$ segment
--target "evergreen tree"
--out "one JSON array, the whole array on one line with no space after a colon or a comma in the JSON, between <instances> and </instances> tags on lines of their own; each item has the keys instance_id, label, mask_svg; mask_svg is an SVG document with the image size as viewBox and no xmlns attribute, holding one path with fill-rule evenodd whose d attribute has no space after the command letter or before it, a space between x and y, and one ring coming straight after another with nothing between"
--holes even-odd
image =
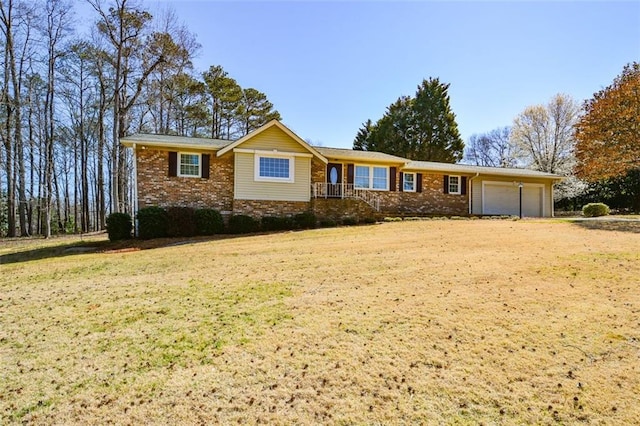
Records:
<instances>
[{"instance_id":1,"label":"evergreen tree","mask_svg":"<svg viewBox=\"0 0 640 426\"><path fill-rule=\"evenodd\" d=\"M414 97L402 96L397 101L390 105L382 118L372 125L370 120L363 124L354 141L353 148L360 150L374 150L415 160L449 162L456 162L462 159L464 147L464 143L460 136L455 119L455 115L451 110L448 92L449 84L442 83L437 79L430 78L419 85Z\"/></svg>"},{"instance_id":2,"label":"evergreen tree","mask_svg":"<svg viewBox=\"0 0 640 426\"><path fill-rule=\"evenodd\" d=\"M362 126L358 131L353 144L353 149L358 150L366 150L368 142L369 137L372 129L374 125L369 118Z\"/></svg>"},{"instance_id":3,"label":"evergreen tree","mask_svg":"<svg viewBox=\"0 0 640 426\"><path fill-rule=\"evenodd\" d=\"M242 91L242 97L238 111L241 125L241 134L245 135L274 119L279 120L281 119L280 113L274 109L273 105L267 98L265 94L253 88L249 88Z\"/></svg>"}]
</instances>

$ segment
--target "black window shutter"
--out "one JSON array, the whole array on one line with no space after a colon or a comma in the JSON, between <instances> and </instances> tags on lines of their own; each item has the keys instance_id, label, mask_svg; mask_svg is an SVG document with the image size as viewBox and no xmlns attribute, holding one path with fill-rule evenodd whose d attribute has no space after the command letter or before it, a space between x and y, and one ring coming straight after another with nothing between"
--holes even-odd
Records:
<instances>
[{"instance_id":1,"label":"black window shutter","mask_svg":"<svg viewBox=\"0 0 640 426\"><path fill-rule=\"evenodd\" d=\"M423 189L422 186L423 181L423 177L421 173L417 173L416 176L416 192L421 193Z\"/></svg>"},{"instance_id":2,"label":"black window shutter","mask_svg":"<svg viewBox=\"0 0 640 426\"><path fill-rule=\"evenodd\" d=\"M404 174L405 173L401 172L399 174L399 191L402 192L403 192L404 178Z\"/></svg>"},{"instance_id":3,"label":"black window shutter","mask_svg":"<svg viewBox=\"0 0 640 426\"><path fill-rule=\"evenodd\" d=\"M449 193L449 177L448 175L444 175L444 180L443 178L444 184L444 193L447 194Z\"/></svg>"},{"instance_id":4,"label":"black window shutter","mask_svg":"<svg viewBox=\"0 0 640 426\"><path fill-rule=\"evenodd\" d=\"M207 179L209 179L210 171L209 172L210 166L210 154L202 154L201 157L201 177Z\"/></svg>"},{"instance_id":5,"label":"black window shutter","mask_svg":"<svg viewBox=\"0 0 640 426\"><path fill-rule=\"evenodd\" d=\"M354 182L354 164L348 164L347 167L347 184L353 184Z\"/></svg>"},{"instance_id":6,"label":"black window shutter","mask_svg":"<svg viewBox=\"0 0 640 426\"><path fill-rule=\"evenodd\" d=\"M461 193L462 195L466 195L467 191L467 178L468 177L465 176L461 177Z\"/></svg>"},{"instance_id":7,"label":"black window shutter","mask_svg":"<svg viewBox=\"0 0 640 426\"><path fill-rule=\"evenodd\" d=\"M168 161L168 175L169 177L173 177L177 176L177 152L169 152Z\"/></svg>"},{"instance_id":8,"label":"black window shutter","mask_svg":"<svg viewBox=\"0 0 640 426\"><path fill-rule=\"evenodd\" d=\"M389 178L389 190L392 191L396 191L396 178L397 168L395 167L390 167Z\"/></svg>"}]
</instances>

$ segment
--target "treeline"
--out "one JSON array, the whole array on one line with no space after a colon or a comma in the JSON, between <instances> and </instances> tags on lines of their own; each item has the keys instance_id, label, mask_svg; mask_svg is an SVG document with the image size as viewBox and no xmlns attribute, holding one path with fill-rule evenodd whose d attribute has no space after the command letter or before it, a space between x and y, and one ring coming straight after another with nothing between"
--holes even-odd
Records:
<instances>
[{"instance_id":1,"label":"treeline","mask_svg":"<svg viewBox=\"0 0 640 426\"><path fill-rule=\"evenodd\" d=\"M243 88L219 66L212 66L203 73L195 69L191 60L201 47L196 39L171 11L155 17L136 0L83 0L92 9L90 35L75 32L79 18L74 15L74 0L5 0L0 2L0 183L0 236L10 236L94 231L104 229L106 217L113 212L131 212L132 201L131 176L133 168L131 154L118 143L120 138L131 133L153 133L228 139L238 138L280 115L262 92L253 88Z\"/></svg>"}]
</instances>

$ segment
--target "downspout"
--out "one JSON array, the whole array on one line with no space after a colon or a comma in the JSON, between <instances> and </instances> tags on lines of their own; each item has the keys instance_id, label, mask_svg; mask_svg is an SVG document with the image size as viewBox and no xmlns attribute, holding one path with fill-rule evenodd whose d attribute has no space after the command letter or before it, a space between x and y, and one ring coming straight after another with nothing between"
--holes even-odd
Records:
<instances>
[{"instance_id":1,"label":"downspout","mask_svg":"<svg viewBox=\"0 0 640 426\"><path fill-rule=\"evenodd\" d=\"M550 211L552 219L554 217L555 217L554 199L555 197L554 191L556 183L559 183L560 181L561 180L556 181L555 179L551 184L551 188Z\"/></svg>"},{"instance_id":2,"label":"downspout","mask_svg":"<svg viewBox=\"0 0 640 426\"><path fill-rule=\"evenodd\" d=\"M134 233L134 237L138 237L138 221L137 217L138 207L138 195L137 162L137 147L135 142L132 146L133 152L133 190L134 194L133 201L133 211Z\"/></svg>"},{"instance_id":3,"label":"downspout","mask_svg":"<svg viewBox=\"0 0 640 426\"><path fill-rule=\"evenodd\" d=\"M469 208L469 215L473 214L472 213L472 187L473 189L472 183L473 179L477 178L479 176L479 172L477 172L475 176L470 177L468 181L468 186L467 191L469 195L469 202L468 200Z\"/></svg>"}]
</instances>

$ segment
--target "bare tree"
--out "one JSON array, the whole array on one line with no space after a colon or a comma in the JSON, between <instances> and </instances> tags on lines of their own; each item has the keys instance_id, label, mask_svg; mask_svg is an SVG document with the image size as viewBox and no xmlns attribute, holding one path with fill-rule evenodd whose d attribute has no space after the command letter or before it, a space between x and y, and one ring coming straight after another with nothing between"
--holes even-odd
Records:
<instances>
[{"instance_id":1,"label":"bare tree","mask_svg":"<svg viewBox=\"0 0 640 426\"><path fill-rule=\"evenodd\" d=\"M9 236L16 236L16 194L18 198L17 212L19 217L20 234L24 236L28 235L27 219L26 176L25 159L22 132L22 83L26 72L25 68L33 54L33 45L32 34L34 27L36 5L31 3L10 0L0 3L0 29L5 39L2 71L3 75L3 84L0 93L0 101L4 123L0 132L0 138L5 148L7 181L8 231Z\"/></svg>"},{"instance_id":2,"label":"bare tree","mask_svg":"<svg viewBox=\"0 0 640 426\"><path fill-rule=\"evenodd\" d=\"M528 106L514 121L510 140L523 151L525 160L528 166L537 170L551 173L570 174L575 161L574 156L575 139L574 126L577 122L579 109L575 101L567 95L559 94L554 96L547 105Z\"/></svg>"},{"instance_id":3,"label":"bare tree","mask_svg":"<svg viewBox=\"0 0 640 426\"><path fill-rule=\"evenodd\" d=\"M103 0L87 0L99 15L98 28L99 32L105 39L110 48L109 56L113 70L113 86L112 107L113 115L111 160L112 164L111 179L111 207L114 212L126 211L129 207L127 197L128 179L129 171L127 165L126 151L121 147L119 141L127 132L131 111L142 92L145 83L150 74L165 61L165 51L169 44L166 34L148 32L152 16L148 11L144 10L133 0L113 0L113 6L106 11Z\"/></svg>"},{"instance_id":4,"label":"bare tree","mask_svg":"<svg viewBox=\"0 0 640 426\"><path fill-rule=\"evenodd\" d=\"M45 6L46 22L44 32L47 48L47 89L45 101L45 181L46 188L45 201L45 237L51 237L51 214L54 185L57 187L55 172L55 164L54 149L56 128L55 123L56 118L54 109L56 93L56 72L57 62L64 53L60 46L70 32L71 4L66 0L46 0ZM60 215L60 209L58 204L58 219ZM56 199L59 204L59 198Z\"/></svg>"},{"instance_id":5,"label":"bare tree","mask_svg":"<svg viewBox=\"0 0 640 426\"><path fill-rule=\"evenodd\" d=\"M192 58L200 47L195 38L184 25L180 24L174 11L166 8L153 23L154 37L150 38L151 43L148 47L150 51L156 50L156 56L159 52L164 51L164 60L150 75L145 85L145 91L142 96L146 102L141 108L138 127L141 131L148 122L146 118L151 117L151 124L147 126L156 133L169 134L174 133L176 129L175 104L182 93L175 91L175 76L189 74L193 71Z\"/></svg>"},{"instance_id":6,"label":"bare tree","mask_svg":"<svg viewBox=\"0 0 640 426\"><path fill-rule=\"evenodd\" d=\"M479 134L475 134L471 136L465 149L465 158L467 162L478 166L497 167L513 167L517 166L519 158L523 155L518 146L511 142L511 127L503 127L497 128L487 133Z\"/></svg>"}]
</instances>

